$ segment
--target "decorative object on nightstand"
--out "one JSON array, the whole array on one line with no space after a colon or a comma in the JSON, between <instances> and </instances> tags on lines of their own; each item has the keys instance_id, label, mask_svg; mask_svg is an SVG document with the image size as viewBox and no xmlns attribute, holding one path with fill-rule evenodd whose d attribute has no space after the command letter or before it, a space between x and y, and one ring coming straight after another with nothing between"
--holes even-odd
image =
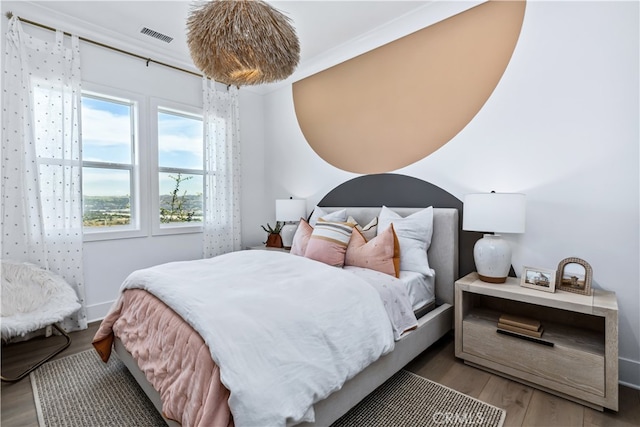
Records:
<instances>
[{"instance_id":1,"label":"decorative object on nightstand","mask_svg":"<svg viewBox=\"0 0 640 427\"><path fill-rule=\"evenodd\" d=\"M502 233L523 233L525 229L525 195L517 193L492 193L467 194L464 199L463 230L470 231ZM508 243L498 234L484 234L483 238L479 239L474 246L474 259L480 280L491 283L505 283L511 266L511 249Z\"/></svg>"},{"instance_id":2,"label":"decorative object on nightstand","mask_svg":"<svg viewBox=\"0 0 640 427\"><path fill-rule=\"evenodd\" d=\"M499 332L503 332L509 335L513 333L539 338L543 335L544 329L540 321L535 319L521 316L517 316L509 314L502 314L498 320L497 327Z\"/></svg>"},{"instance_id":3,"label":"decorative object on nightstand","mask_svg":"<svg viewBox=\"0 0 640 427\"><path fill-rule=\"evenodd\" d=\"M524 287L549 292L555 292L556 282L556 271L547 269L528 267L524 266L521 278L521 286Z\"/></svg>"},{"instance_id":4,"label":"decorative object on nightstand","mask_svg":"<svg viewBox=\"0 0 640 427\"><path fill-rule=\"evenodd\" d=\"M283 224L276 220L276 224L273 228L267 223L266 227L263 225L261 226L264 231L268 233L267 241L266 242L266 246L269 247L282 248L283 246L282 242L282 238L280 234Z\"/></svg>"},{"instance_id":5,"label":"decorative object on nightstand","mask_svg":"<svg viewBox=\"0 0 640 427\"><path fill-rule=\"evenodd\" d=\"M570 257L562 260L559 264L557 270L558 289L561 290L591 296L592 268L587 262L582 259L574 257Z\"/></svg>"},{"instance_id":6,"label":"decorative object on nightstand","mask_svg":"<svg viewBox=\"0 0 640 427\"><path fill-rule=\"evenodd\" d=\"M294 236L300 219L306 216L306 201L302 199L291 199L280 199L276 200L276 220L283 222L283 226L280 232L284 249L285 248L291 248Z\"/></svg>"}]
</instances>

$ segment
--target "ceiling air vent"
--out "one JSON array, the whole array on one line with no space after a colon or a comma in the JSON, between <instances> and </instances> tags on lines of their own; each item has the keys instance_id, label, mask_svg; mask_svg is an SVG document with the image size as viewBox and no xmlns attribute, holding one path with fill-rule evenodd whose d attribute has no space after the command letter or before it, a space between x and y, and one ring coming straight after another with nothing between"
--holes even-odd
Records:
<instances>
[{"instance_id":1,"label":"ceiling air vent","mask_svg":"<svg viewBox=\"0 0 640 427\"><path fill-rule=\"evenodd\" d=\"M168 36L166 35L150 29L146 27L143 27L140 32L144 34L162 41L169 43L173 40L173 37Z\"/></svg>"}]
</instances>

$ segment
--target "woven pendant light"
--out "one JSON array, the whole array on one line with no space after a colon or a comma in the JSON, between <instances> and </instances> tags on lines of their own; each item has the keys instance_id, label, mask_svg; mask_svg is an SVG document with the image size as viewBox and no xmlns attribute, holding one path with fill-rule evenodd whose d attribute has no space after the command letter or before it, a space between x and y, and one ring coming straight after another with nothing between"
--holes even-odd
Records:
<instances>
[{"instance_id":1,"label":"woven pendant light","mask_svg":"<svg viewBox=\"0 0 640 427\"><path fill-rule=\"evenodd\" d=\"M235 86L252 85L283 80L292 74L299 61L300 47L296 32L290 23L290 19L262 0L216 0L193 7L187 20L188 44L194 64L208 77L216 81Z\"/></svg>"}]
</instances>

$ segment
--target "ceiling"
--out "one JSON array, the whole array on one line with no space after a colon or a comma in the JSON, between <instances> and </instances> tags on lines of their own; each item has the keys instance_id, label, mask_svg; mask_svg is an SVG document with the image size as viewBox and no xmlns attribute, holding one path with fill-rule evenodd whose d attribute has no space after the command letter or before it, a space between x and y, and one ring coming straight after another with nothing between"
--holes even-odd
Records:
<instances>
[{"instance_id":1,"label":"ceiling","mask_svg":"<svg viewBox=\"0 0 640 427\"><path fill-rule=\"evenodd\" d=\"M276 88L282 84L300 79L439 21L487 0L362 0L350 1L328 0L323 1L305 0L265 0L290 18L300 39L301 57L298 67L292 76L283 82L248 87L263 93ZM18 0L13 1L1 0L3 13L9 10L21 17L149 58L195 72L200 72L193 65L186 42L186 22L190 9L202 1L176 0L95 1L91 0L53 1L49 0L31 1ZM170 44L145 35L140 32L143 27L173 38Z\"/></svg>"},{"instance_id":2,"label":"ceiling","mask_svg":"<svg viewBox=\"0 0 640 427\"><path fill-rule=\"evenodd\" d=\"M16 11L21 17L52 25L64 25L71 28L60 28L95 40L131 50L144 56L153 55L178 66L197 71L192 64L186 41L186 19L194 2L186 1L31 1L27 2L12 2L15 9L21 9L28 4L38 17L23 16L24 12ZM300 40L301 50L300 67L312 59L336 47L357 39L390 22L428 4L433 1L276 1L268 0L269 3L291 18ZM174 38L169 44L140 33L143 26ZM6 3L3 9L10 10L11 5Z\"/></svg>"}]
</instances>

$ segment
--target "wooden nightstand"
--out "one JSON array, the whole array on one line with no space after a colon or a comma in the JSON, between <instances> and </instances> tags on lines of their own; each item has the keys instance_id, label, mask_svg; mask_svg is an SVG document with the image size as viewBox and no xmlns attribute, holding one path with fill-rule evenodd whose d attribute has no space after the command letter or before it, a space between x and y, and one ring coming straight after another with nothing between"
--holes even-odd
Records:
<instances>
[{"instance_id":1,"label":"wooden nightstand","mask_svg":"<svg viewBox=\"0 0 640 427\"><path fill-rule=\"evenodd\" d=\"M602 411L604 407L618 411L618 308L615 293L594 289L592 297L560 291L552 293L521 287L519 278L508 278L506 284L492 284L479 281L476 272L455 281L455 355L469 364ZM497 333L497 323L501 313L528 317L539 320L545 329L541 338L546 344L523 338Z\"/></svg>"}]
</instances>

